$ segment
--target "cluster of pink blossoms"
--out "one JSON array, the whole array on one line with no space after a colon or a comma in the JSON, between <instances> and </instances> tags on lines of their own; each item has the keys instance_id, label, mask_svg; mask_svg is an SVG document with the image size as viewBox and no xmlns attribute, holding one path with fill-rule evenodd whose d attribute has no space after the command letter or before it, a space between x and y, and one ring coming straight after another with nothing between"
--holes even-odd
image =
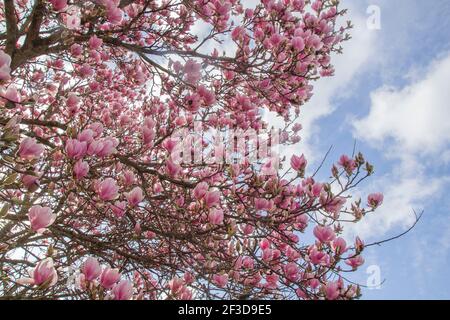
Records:
<instances>
[{"instance_id":1,"label":"cluster of pink blossoms","mask_svg":"<svg viewBox=\"0 0 450 320\"><path fill-rule=\"evenodd\" d=\"M294 155L286 162L270 158L225 162L177 161L178 143L175 135L181 130L198 135L181 157L197 159L197 150L205 150L217 157L224 151L214 147L209 135L210 131L253 130L262 135L271 125L262 119L267 111L286 122L280 133L281 147L300 142L301 111L313 93L313 81L333 75L332 55L341 51L341 43L348 39L348 26L340 26L345 12L336 0L262 0L250 8L244 0L202 0L175 2L143 0L48 1L16 0L13 8L0 3L0 30L8 30L0 40L0 198L1 219L7 223L0 235L0 254L8 259L2 264L7 277L0 293L33 298L114 299L234 299L245 297L256 299L354 299L360 296L360 288L344 278L343 273L356 271L364 262L362 255L365 244L359 239L343 239L344 221L356 223L377 209L383 202L383 194L369 194L367 201L352 198L351 190L374 172L373 168L361 154L341 157L332 167L330 181L321 181L309 166L304 155ZM61 271L69 268L80 270L72 290L65 285L71 276ZM33 15L39 17L32 29L24 25ZM198 24L211 32L207 35L197 33ZM198 132L195 122L202 123L203 132ZM225 39L234 45L224 48ZM29 265L35 265L30 274L27 270Z\"/></svg>"}]
</instances>

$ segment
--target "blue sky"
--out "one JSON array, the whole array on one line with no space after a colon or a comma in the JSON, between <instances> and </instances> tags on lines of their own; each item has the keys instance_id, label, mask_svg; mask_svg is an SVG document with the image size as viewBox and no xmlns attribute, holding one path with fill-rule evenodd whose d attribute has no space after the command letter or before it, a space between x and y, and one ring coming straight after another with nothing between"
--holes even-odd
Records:
<instances>
[{"instance_id":1,"label":"blue sky","mask_svg":"<svg viewBox=\"0 0 450 320\"><path fill-rule=\"evenodd\" d=\"M366 253L366 264L353 279L365 284L367 280L366 268L371 265L379 266L381 278L385 280L381 288L363 291L365 299L450 299L450 282L448 274L450 259L450 201L446 195L450 184L450 81L450 0L423 1L419 0L391 0L381 1L343 0L342 5L350 9L349 18L354 22L353 39L344 46L344 55L335 58L336 74L334 78L320 80L316 85L314 98L304 107L303 122L304 126L303 141L297 148L304 152L317 163L332 144L333 148L329 164L343 153L351 153L355 140L358 148L376 167L376 175L357 191L365 194L369 192L382 191L386 194L383 208L359 225L351 228L348 232L349 236L359 233L366 242L383 239L402 232L413 222L413 210L425 212L422 221L411 233L400 239L380 247L368 249ZM379 6L381 17L380 30L370 30L366 23L369 16L366 9L371 5Z\"/></svg>"}]
</instances>

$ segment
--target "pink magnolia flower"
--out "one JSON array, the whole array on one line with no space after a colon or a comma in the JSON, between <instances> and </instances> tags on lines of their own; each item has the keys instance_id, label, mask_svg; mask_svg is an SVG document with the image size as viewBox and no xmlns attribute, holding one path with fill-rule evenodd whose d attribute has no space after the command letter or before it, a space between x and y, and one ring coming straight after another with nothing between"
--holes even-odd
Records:
<instances>
[{"instance_id":1,"label":"pink magnolia flower","mask_svg":"<svg viewBox=\"0 0 450 320\"><path fill-rule=\"evenodd\" d=\"M339 237L334 240L332 245L333 249L336 253L341 254L346 252L348 248L347 249L347 244L345 240L343 238Z\"/></svg>"},{"instance_id":2,"label":"pink magnolia flower","mask_svg":"<svg viewBox=\"0 0 450 320\"><path fill-rule=\"evenodd\" d=\"M171 138L167 139L162 143L162 146L170 153L172 153L175 148L176 147L178 143L177 139L169 139Z\"/></svg>"},{"instance_id":3,"label":"pink magnolia flower","mask_svg":"<svg viewBox=\"0 0 450 320\"><path fill-rule=\"evenodd\" d=\"M192 300L192 291L185 287L183 287L183 289L180 295L180 299L183 300Z\"/></svg>"},{"instance_id":4,"label":"pink magnolia flower","mask_svg":"<svg viewBox=\"0 0 450 320\"><path fill-rule=\"evenodd\" d=\"M271 289L275 289L278 287L279 275L275 274L270 274L266 276L266 288Z\"/></svg>"},{"instance_id":5,"label":"pink magnolia flower","mask_svg":"<svg viewBox=\"0 0 450 320\"><path fill-rule=\"evenodd\" d=\"M121 218L124 216L127 203L126 201L117 201L113 204L109 206L116 217Z\"/></svg>"},{"instance_id":6,"label":"pink magnolia flower","mask_svg":"<svg viewBox=\"0 0 450 320\"><path fill-rule=\"evenodd\" d=\"M194 197L198 200L201 200L205 195L209 188L208 184L205 182L199 182L193 190Z\"/></svg>"},{"instance_id":7,"label":"pink magnolia flower","mask_svg":"<svg viewBox=\"0 0 450 320\"><path fill-rule=\"evenodd\" d=\"M175 277L169 281L168 285L173 295L174 294L178 294L183 287L184 283L183 280L177 277Z\"/></svg>"},{"instance_id":8,"label":"pink magnolia flower","mask_svg":"<svg viewBox=\"0 0 450 320\"><path fill-rule=\"evenodd\" d=\"M85 280L90 281L92 281L96 279L101 275L102 271L102 269L99 263L96 258L90 257L88 258L87 258L82 267L82 272L85 276Z\"/></svg>"},{"instance_id":9,"label":"pink magnolia flower","mask_svg":"<svg viewBox=\"0 0 450 320\"><path fill-rule=\"evenodd\" d=\"M316 246L315 248L314 246L309 252L309 258L312 264L313 263L315 265L320 265L327 266L329 263L330 258L329 255L324 252L317 250Z\"/></svg>"},{"instance_id":10,"label":"pink magnolia flower","mask_svg":"<svg viewBox=\"0 0 450 320\"><path fill-rule=\"evenodd\" d=\"M47 288L52 286L56 284L58 280L58 277L52 258L47 258L40 261L35 267L35 268L30 271L31 278L23 278L18 280L18 283L22 284L26 284L35 285L43 288Z\"/></svg>"},{"instance_id":11,"label":"pink magnolia flower","mask_svg":"<svg viewBox=\"0 0 450 320\"><path fill-rule=\"evenodd\" d=\"M263 250L265 250L269 248L270 248L271 244L269 240L265 238L266 239L261 240L260 244L260 248Z\"/></svg>"},{"instance_id":12,"label":"pink magnolia flower","mask_svg":"<svg viewBox=\"0 0 450 320\"><path fill-rule=\"evenodd\" d=\"M291 281L295 281L298 279L299 273L299 269L297 265L293 262L289 263L284 266L284 272L286 276L287 279Z\"/></svg>"},{"instance_id":13,"label":"pink magnolia flower","mask_svg":"<svg viewBox=\"0 0 450 320\"><path fill-rule=\"evenodd\" d=\"M136 177L134 173L130 170L126 170L123 175L123 179L122 177L123 182L126 186L130 186L134 184L136 181Z\"/></svg>"},{"instance_id":14,"label":"pink magnolia flower","mask_svg":"<svg viewBox=\"0 0 450 320\"><path fill-rule=\"evenodd\" d=\"M68 108L72 110L74 109L76 110L80 101L79 97L74 93L69 93L66 101L67 105Z\"/></svg>"},{"instance_id":15,"label":"pink magnolia flower","mask_svg":"<svg viewBox=\"0 0 450 320\"><path fill-rule=\"evenodd\" d=\"M247 269L252 269L254 268L254 264L255 262L253 258L247 256L242 259L242 266Z\"/></svg>"},{"instance_id":16,"label":"pink magnolia flower","mask_svg":"<svg viewBox=\"0 0 450 320\"><path fill-rule=\"evenodd\" d=\"M90 49L95 50L99 49L102 45L103 44L103 40L94 35L94 36L91 37L88 42Z\"/></svg>"},{"instance_id":17,"label":"pink magnolia flower","mask_svg":"<svg viewBox=\"0 0 450 320\"><path fill-rule=\"evenodd\" d=\"M133 207L137 205L141 202L142 202L144 198L142 189L139 187L134 187L130 192L126 194L126 198L127 198L129 204Z\"/></svg>"},{"instance_id":18,"label":"pink magnolia flower","mask_svg":"<svg viewBox=\"0 0 450 320\"><path fill-rule=\"evenodd\" d=\"M346 155L342 155L339 160L338 164L344 168L348 174L350 174L355 170L357 166L355 160L350 158Z\"/></svg>"},{"instance_id":19,"label":"pink magnolia flower","mask_svg":"<svg viewBox=\"0 0 450 320\"><path fill-rule=\"evenodd\" d=\"M92 68L87 64L83 64L79 69L79 71L80 75L84 78L88 78L93 76L94 72Z\"/></svg>"},{"instance_id":20,"label":"pink magnolia flower","mask_svg":"<svg viewBox=\"0 0 450 320\"><path fill-rule=\"evenodd\" d=\"M142 129L142 138L144 145L149 146L151 145L155 136L155 133L153 128L150 128L146 126L145 125Z\"/></svg>"},{"instance_id":21,"label":"pink magnolia flower","mask_svg":"<svg viewBox=\"0 0 450 320\"><path fill-rule=\"evenodd\" d=\"M36 232L41 233L48 227L53 224L56 218L56 214L53 214L51 208L47 207L43 207L39 205L35 205L29 209L28 213L28 217L31 225L32 230Z\"/></svg>"},{"instance_id":22,"label":"pink magnolia flower","mask_svg":"<svg viewBox=\"0 0 450 320\"><path fill-rule=\"evenodd\" d=\"M32 192L36 191L39 187L39 177L35 175L23 175L22 178L22 182L27 189L28 191Z\"/></svg>"},{"instance_id":23,"label":"pink magnolia flower","mask_svg":"<svg viewBox=\"0 0 450 320\"><path fill-rule=\"evenodd\" d=\"M215 95L212 91L208 90L207 90L205 86L202 85L198 87L197 91L200 96L203 100L205 104L205 105L209 106L213 105L216 101L216 99Z\"/></svg>"},{"instance_id":24,"label":"pink magnolia flower","mask_svg":"<svg viewBox=\"0 0 450 320\"><path fill-rule=\"evenodd\" d=\"M185 79L186 82L190 84L195 84L200 80L201 76L201 65L190 58L186 63L184 67Z\"/></svg>"},{"instance_id":25,"label":"pink magnolia flower","mask_svg":"<svg viewBox=\"0 0 450 320\"><path fill-rule=\"evenodd\" d=\"M68 10L67 13L64 18L64 23L68 29L72 30L76 30L80 28L81 24L81 14L78 9L77 7L73 6L70 8L75 8L77 9Z\"/></svg>"},{"instance_id":26,"label":"pink magnolia flower","mask_svg":"<svg viewBox=\"0 0 450 320\"><path fill-rule=\"evenodd\" d=\"M213 281L218 287L223 288L225 287L228 282L228 275L226 274L222 275L217 274L213 275Z\"/></svg>"},{"instance_id":27,"label":"pink magnolia flower","mask_svg":"<svg viewBox=\"0 0 450 320\"><path fill-rule=\"evenodd\" d=\"M108 178L98 184L97 189L97 193L102 200L107 201L113 200L117 198L118 196L118 187L115 180L111 178Z\"/></svg>"},{"instance_id":28,"label":"pink magnolia flower","mask_svg":"<svg viewBox=\"0 0 450 320\"><path fill-rule=\"evenodd\" d=\"M96 155L101 158L107 157L113 154L117 151L116 148L117 147L119 143L117 139L116 138L108 137L104 137L106 138L101 139L99 144L99 148L97 150Z\"/></svg>"},{"instance_id":29,"label":"pink magnolia flower","mask_svg":"<svg viewBox=\"0 0 450 320\"><path fill-rule=\"evenodd\" d=\"M241 39L245 36L245 31L244 27L240 26L234 28L231 34L232 39L235 41L237 41Z\"/></svg>"},{"instance_id":30,"label":"pink magnolia flower","mask_svg":"<svg viewBox=\"0 0 450 320\"><path fill-rule=\"evenodd\" d=\"M7 81L11 79L10 75L11 71L10 67L11 61L11 57L2 50L0 50L0 81Z\"/></svg>"},{"instance_id":31,"label":"pink magnolia flower","mask_svg":"<svg viewBox=\"0 0 450 320\"><path fill-rule=\"evenodd\" d=\"M293 155L291 158L290 163L292 168L296 171L300 172L304 172L305 169L307 164L307 160L305 159L304 155L299 156Z\"/></svg>"},{"instance_id":32,"label":"pink magnolia flower","mask_svg":"<svg viewBox=\"0 0 450 320\"><path fill-rule=\"evenodd\" d=\"M166 162L166 170L169 175L173 177L176 177L179 173L181 171L181 167L177 164L175 163L170 159L169 158Z\"/></svg>"},{"instance_id":33,"label":"pink magnolia flower","mask_svg":"<svg viewBox=\"0 0 450 320\"><path fill-rule=\"evenodd\" d=\"M314 34L310 36L309 36L306 42L307 46L314 48L316 50L320 50L323 46L324 45L321 39L318 35Z\"/></svg>"},{"instance_id":34,"label":"pink magnolia flower","mask_svg":"<svg viewBox=\"0 0 450 320\"><path fill-rule=\"evenodd\" d=\"M94 132L92 129L86 129L84 130L78 134L77 139L81 142L85 142L89 144L89 143L93 142L95 133Z\"/></svg>"},{"instance_id":35,"label":"pink magnolia flower","mask_svg":"<svg viewBox=\"0 0 450 320\"><path fill-rule=\"evenodd\" d=\"M74 159L78 159L83 158L87 151L87 142L85 141L82 142L76 139L68 139L66 143L65 150L68 157Z\"/></svg>"},{"instance_id":36,"label":"pink magnolia flower","mask_svg":"<svg viewBox=\"0 0 450 320\"><path fill-rule=\"evenodd\" d=\"M296 36L298 37L293 37L291 41L291 44L294 49L298 51L302 51L305 47L305 45L304 41L302 37Z\"/></svg>"},{"instance_id":37,"label":"pink magnolia flower","mask_svg":"<svg viewBox=\"0 0 450 320\"><path fill-rule=\"evenodd\" d=\"M18 153L21 158L25 160L31 160L36 159L40 157L44 150L44 146L40 144L36 143L36 139L34 138L26 137L21 143L19 147Z\"/></svg>"},{"instance_id":38,"label":"pink magnolia flower","mask_svg":"<svg viewBox=\"0 0 450 320\"><path fill-rule=\"evenodd\" d=\"M270 43L275 47L279 46L282 42L284 39L284 37L277 33L274 33L270 38Z\"/></svg>"},{"instance_id":39,"label":"pink magnolia flower","mask_svg":"<svg viewBox=\"0 0 450 320\"><path fill-rule=\"evenodd\" d=\"M313 232L315 236L319 241L323 243L327 243L334 240L336 236L332 228L331 227L321 226L316 226L313 231Z\"/></svg>"},{"instance_id":40,"label":"pink magnolia flower","mask_svg":"<svg viewBox=\"0 0 450 320\"><path fill-rule=\"evenodd\" d=\"M210 191L205 194L204 199L205 203L207 207L212 207L216 205L220 204L220 192L218 191Z\"/></svg>"},{"instance_id":41,"label":"pink magnolia flower","mask_svg":"<svg viewBox=\"0 0 450 320\"><path fill-rule=\"evenodd\" d=\"M75 164L73 170L75 176L77 180L79 180L87 176L87 175L89 171L89 166L87 162L83 161L80 158Z\"/></svg>"},{"instance_id":42,"label":"pink magnolia flower","mask_svg":"<svg viewBox=\"0 0 450 320\"><path fill-rule=\"evenodd\" d=\"M75 43L71 46L70 50L71 54L75 56L80 56L83 52L83 47L80 45L76 43Z\"/></svg>"},{"instance_id":43,"label":"pink magnolia flower","mask_svg":"<svg viewBox=\"0 0 450 320\"><path fill-rule=\"evenodd\" d=\"M355 240L355 250L356 248L357 252L361 252L364 248L364 246L365 246L363 241L357 236Z\"/></svg>"},{"instance_id":44,"label":"pink magnolia flower","mask_svg":"<svg viewBox=\"0 0 450 320\"><path fill-rule=\"evenodd\" d=\"M132 298L133 294L133 286L130 281L126 280L122 280L117 284L114 287L112 291L115 300L129 300Z\"/></svg>"},{"instance_id":45,"label":"pink magnolia flower","mask_svg":"<svg viewBox=\"0 0 450 320\"><path fill-rule=\"evenodd\" d=\"M266 210L269 209L270 206L269 201L263 198L257 198L259 199L255 199L255 209L258 211L262 210Z\"/></svg>"},{"instance_id":46,"label":"pink magnolia flower","mask_svg":"<svg viewBox=\"0 0 450 320\"><path fill-rule=\"evenodd\" d=\"M346 264L352 267L353 270L355 270L360 266L364 264L364 259L363 257L359 255L359 256L351 258L345 261Z\"/></svg>"},{"instance_id":47,"label":"pink magnolia flower","mask_svg":"<svg viewBox=\"0 0 450 320\"><path fill-rule=\"evenodd\" d=\"M67 6L67 0L49 0L52 5L54 10L57 11L63 11Z\"/></svg>"},{"instance_id":48,"label":"pink magnolia flower","mask_svg":"<svg viewBox=\"0 0 450 320\"><path fill-rule=\"evenodd\" d=\"M266 249L262 251L262 259L267 262L272 260L273 258L273 250L269 249Z\"/></svg>"},{"instance_id":49,"label":"pink magnolia flower","mask_svg":"<svg viewBox=\"0 0 450 320\"><path fill-rule=\"evenodd\" d=\"M209 214L208 216L210 224L219 225L223 223L224 217L223 210L217 209L212 209Z\"/></svg>"},{"instance_id":50,"label":"pink magnolia flower","mask_svg":"<svg viewBox=\"0 0 450 320\"><path fill-rule=\"evenodd\" d=\"M328 282L325 287L325 292L327 301L328 300L335 300L339 297L340 293L339 284L336 282Z\"/></svg>"},{"instance_id":51,"label":"pink magnolia flower","mask_svg":"<svg viewBox=\"0 0 450 320\"><path fill-rule=\"evenodd\" d=\"M108 267L106 268L105 268L101 274L100 279L100 285L106 289L111 289L119 280L121 275L120 274L118 270L119 269L112 269Z\"/></svg>"},{"instance_id":52,"label":"pink magnolia flower","mask_svg":"<svg viewBox=\"0 0 450 320\"><path fill-rule=\"evenodd\" d=\"M21 95L17 89L14 85L10 85L6 90L6 91L1 90L1 96L5 99L11 102L15 103L19 103L23 100L22 99Z\"/></svg>"},{"instance_id":53,"label":"pink magnolia flower","mask_svg":"<svg viewBox=\"0 0 450 320\"><path fill-rule=\"evenodd\" d=\"M384 197L382 193L373 193L375 194L370 194L368 197L368 205L374 209L378 207L382 204Z\"/></svg>"},{"instance_id":54,"label":"pink magnolia flower","mask_svg":"<svg viewBox=\"0 0 450 320\"><path fill-rule=\"evenodd\" d=\"M104 146L102 142L103 141L98 140L94 140L93 142L89 144L87 151L87 154L92 156L96 155L101 152Z\"/></svg>"},{"instance_id":55,"label":"pink magnolia flower","mask_svg":"<svg viewBox=\"0 0 450 320\"><path fill-rule=\"evenodd\" d=\"M123 12L120 8L111 6L106 10L107 18L108 22L109 22L114 25L120 25L123 19Z\"/></svg>"}]
</instances>

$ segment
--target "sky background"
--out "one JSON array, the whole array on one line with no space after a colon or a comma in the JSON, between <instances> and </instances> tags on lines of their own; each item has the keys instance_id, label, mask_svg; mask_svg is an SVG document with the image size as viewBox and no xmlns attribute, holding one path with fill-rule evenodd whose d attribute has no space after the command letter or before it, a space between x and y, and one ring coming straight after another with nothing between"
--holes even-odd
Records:
<instances>
[{"instance_id":1,"label":"sky background","mask_svg":"<svg viewBox=\"0 0 450 320\"><path fill-rule=\"evenodd\" d=\"M379 289L363 289L363 299L450 299L450 280L448 275L450 259L450 200L447 195L450 184L450 26L450 0L387 0L383 1L343 0L341 5L349 9L348 18L356 25L351 33L354 38L344 45L344 54L335 58L336 77L321 79L315 86L315 97L303 108L302 123L304 127L301 143L296 148L296 153L303 153L317 165L332 144L333 149L328 162L328 167L343 153L351 154L355 140L358 148L375 167L375 174L356 192L364 195L371 192L381 191L386 195L382 208L347 231L349 237L359 233L366 243L384 239L402 232L414 222L413 210L420 212L424 210L423 218L413 231L400 239L378 247L372 247L365 252L366 264L351 278L362 284L366 284L371 266L378 266L383 283ZM369 29L366 23L374 11L367 12L371 5L380 9L380 29Z\"/></svg>"}]
</instances>

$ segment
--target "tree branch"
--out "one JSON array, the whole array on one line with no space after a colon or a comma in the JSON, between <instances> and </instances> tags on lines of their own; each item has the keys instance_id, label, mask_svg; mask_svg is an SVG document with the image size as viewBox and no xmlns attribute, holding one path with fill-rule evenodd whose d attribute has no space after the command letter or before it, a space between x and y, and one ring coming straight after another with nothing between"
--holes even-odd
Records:
<instances>
[{"instance_id":1,"label":"tree branch","mask_svg":"<svg viewBox=\"0 0 450 320\"><path fill-rule=\"evenodd\" d=\"M15 47L17 41L18 33L17 19L14 6L14 0L4 0L5 9L6 29L7 33L6 37L7 41L6 43L5 52L13 58Z\"/></svg>"}]
</instances>

